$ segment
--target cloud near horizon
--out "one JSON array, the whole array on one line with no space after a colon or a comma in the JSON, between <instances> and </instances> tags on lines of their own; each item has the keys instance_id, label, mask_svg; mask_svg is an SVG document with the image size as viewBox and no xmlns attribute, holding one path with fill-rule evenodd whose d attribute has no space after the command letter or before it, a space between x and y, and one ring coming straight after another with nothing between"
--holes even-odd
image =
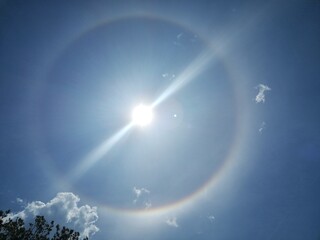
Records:
<instances>
[{"instance_id":1,"label":"cloud near horizon","mask_svg":"<svg viewBox=\"0 0 320 240\"><path fill-rule=\"evenodd\" d=\"M46 203L39 201L34 201L25 205L27 206L21 211L17 213L12 213L10 217L12 218L17 217L24 219L25 223L31 222L35 216L40 215L45 217L49 221L53 220L58 223L81 233L81 237L89 237L99 231L99 228L95 224L98 219L97 207L91 207L88 205L78 206L80 199L78 196L70 192L60 192L52 199Z\"/></svg>"}]
</instances>

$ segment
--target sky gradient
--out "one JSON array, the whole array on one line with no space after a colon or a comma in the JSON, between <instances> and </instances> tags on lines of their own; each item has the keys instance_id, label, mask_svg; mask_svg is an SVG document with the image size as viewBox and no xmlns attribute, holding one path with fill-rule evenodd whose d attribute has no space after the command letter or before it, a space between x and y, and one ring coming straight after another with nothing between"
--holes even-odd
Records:
<instances>
[{"instance_id":1,"label":"sky gradient","mask_svg":"<svg viewBox=\"0 0 320 240\"><path fill-rule=\"evenodd\" d=\"M279 240L320 239L320 132L319 123L320 81L320 2L316 0L270 1L12 1L0 1L0 167L1 171L0 192L0 209L9 209L26 219L41 214L67 225L94 239L242 239ZM153 108L153 120L148 126L142 127L132 124L131 116L133 108L141 103Z\"/></svg>"}]
</instances>

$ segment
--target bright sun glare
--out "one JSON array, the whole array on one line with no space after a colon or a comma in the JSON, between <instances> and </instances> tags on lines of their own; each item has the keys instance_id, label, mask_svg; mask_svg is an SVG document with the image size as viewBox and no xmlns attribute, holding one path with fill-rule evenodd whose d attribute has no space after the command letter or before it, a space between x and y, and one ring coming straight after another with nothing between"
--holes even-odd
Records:
<instances>
[{"instance_id":1,"label":"bright sun glare","mask_svg":"<svg viewBox=\"0 0 320 240\"><path fill-rule=\"evenodd\" d=\"M147 125L150 124L153 118L152 108L144 105L142 104L140 104L133 109L132 114L132 120L134 124L142 127Z\"/></svg>"}]
</instances>

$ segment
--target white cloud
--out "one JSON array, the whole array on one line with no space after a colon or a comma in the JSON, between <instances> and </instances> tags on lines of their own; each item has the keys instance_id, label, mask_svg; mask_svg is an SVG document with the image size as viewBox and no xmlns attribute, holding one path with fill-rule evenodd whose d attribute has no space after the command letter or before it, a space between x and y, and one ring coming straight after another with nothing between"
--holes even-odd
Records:
<instances>
[{"instance_id":1,"label":"white cloud","mask_svg":"<svg viewBox=\"0 0 320 240\"><path fill-rule=\"evenodd\" d=\"M26 204L26 202L21 198L17 197L16 200L17 201L12 201L12 203L14 203L18 204L21 208L25 208Z\"/></svg>"},{"instance_id":2,"label":"white cloud","mask_svg":"<svg viewBox=\"0 0 320 240\"><path fill-rule=\"evenodd\" d=\"M255 98L256 103L265 102L265 91L271 91L271 88L265 85L261 84L260 84L255 88L259 90L259 91Z\"/></svg>"},{"instance_id":3,"label":"white cloud","mask_svg":"<svg viewBox=\"0 0 320 240\"><path fill-rule=\"evenodd\" d=\"M31 222L35 216L40 215L45 217L49 221L54 220L55 222L80 232L82 237L87 236L89 237L99 231L98 227L95 224L98 219L97 208L88 206L89 205L78 206L79 201L80 203L80 198L72 193L68 192L61 192L56 195L53 199L46 203L39 201L34 201L26 205L25 209L15 214L11 214L11 218L18 217L24 219L26 223Z\"/></svg>"},{"instance_id":4,"label":"white cloud","mask_svg":"<svg viewBox=\"0 0 320 240\"><path fill-rule=\"evenodd\" d=\"M212 222L216 219L215 218L212 214L211 216L208 216L209 221Z\"/></svg>"},{"instance_id":5,"label":"white cloud","mask_svg":"<svg viewBox=\"0 0 320 240\"><path fill-rule=\"evenodd\" d=\"M163 72L162 77L166 79L173 80L175 78L175 74L164 73Z\"/></svg>"},{"instance_id":6,"label":"white cloud","mask_svg":"<svg viewBox=\"0 0 320 240\"><path fill-rule=\"evenodd\" d=\"M135 198L134 203L136 203L138 199L139 199L141 195L145 193L148 194L151 192L147 189L145 188L139 188L141 189L134 187L133 186L133 191L136 196L136 200Z\"/></svg>"},{"instance_id":7,"label":"white cloud","mask_svg":"<svg viewBox=\"0 0 320 240\"><path fill-rule=\"evenodd\" d=\"M266 127L266 123L264 122L262 122L259 129L259 132L262 133L262 132L265 128Z\"/></svg>"},{"instance_id":8,"label":"white cloud","mask_svg":"<svg viewBox=\"0 0 320 240\"><path fill-rule=\"evenodd\" d=\"M181 33L180 33L175 37L178 39L180 39L183 35L182 31Z\"/></svg>"},{"instance_id":9,"label":"white cloud","mask_svg":"<svg viewBox=\"0 0 320 240\"><path fill-rule=\"evenodd\" d=\"M150 202L145 202L145 208L146 210L152 207L152 203Z\"/></svg>"},{"instance_id":10,"label":"white cloud","mask_svg":"<svg viewBox=\"0 0 320 240\"><path fill-rule=\"evenodd\" d=\"M198 38L198 35L194 34L196 35L192 35L194 36L189 40L192 42L196 42Z\"/></svg>"},{"instance_id":11,"label":"white cloud","mask_svg":"<svg viewBox=\"0 0 320 240\"><path fill-rule=\"evenodd\" d=\"M186 34L182 32L180 33L175 37L179 40L184 39L186 38L193 42L197 40L198 39L198 35L197 34L193 34L191 37L190 34Z\"/></svg>"},{"instance_id":12,"label":"white cloud","mask_svg":"<svg viewBox=\"0 0 320 240\"><path fill-rule=\"evenodd\" d=\"M168 218L166 221L166 224L172 227L177 227L175 228L179 227L178 223L177 222L177 218L175 217L170 217L172 218Z\"/></svg>"},{"instance_id":13,"label":"white cloud","mask_svg":"<svg viewBox=\"0 0 320 240\"><path fill-rule=\"evenodd\" d=\"M133 187L133 191L135 195L135 200L134 198L133 202L137 207L146 209L147 210L152 207L152 204L149 196L150 192L148 189L144 188L140 188Z\"/></svg>"},{"instance_id":14,"label":"white cloud","mask_svg":"<svg viewBox=\"0 0 320 240\"><path fill-rule=\"evenodd\" d=\"M168 73L163 73L162 76L163 78L167 78L169 75Z\"/></svg>"}]
</instances>

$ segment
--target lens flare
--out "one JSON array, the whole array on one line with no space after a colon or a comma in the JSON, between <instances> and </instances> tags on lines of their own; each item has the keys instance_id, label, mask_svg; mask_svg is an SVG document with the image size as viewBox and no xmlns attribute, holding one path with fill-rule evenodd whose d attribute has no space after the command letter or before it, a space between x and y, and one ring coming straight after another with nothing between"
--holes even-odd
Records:
<instances>
[{"instance_id":1,"label":"lens flare","mask_svg":"<svg viewBox=\"0 0 320 240\"><path fill-rule=\"evenodd\" d=\"M114 146L116 144L128 133L132 126L132 124L128 124L121 129L112 136L108 138L98 146L94 149L84 158L70 175L70 182L74 182L86 173L90 168L104 157Z\"/></svg>"},{"instance_id":2,"label":"lens flare","mask_svg":"<svg viewBox=\"0 0 320 240\"><path fill-rule=\"evenodd\" d=\"M134 125L139 125L137 126L143 127L150 124L153 118L152 108L144 105L142 104L140 104L133 109L132 114L132 120Z\"/></svg>"},{"instance_id":3,"label":"lens flare","mask_svg":"<svg viewBox=\"0 0 320 240\"><path fill-rule=\"evenodd\" d=\"M207 68L209 64L213 60L215 52L210 49L208 49L208 50L202 53L192 62L180 73L175 81L169 85L165 91L156 99L152 105L152 107L155 107L167 99L186 85L193 80L194 80Z\"/></svg>"}]
</instances>

